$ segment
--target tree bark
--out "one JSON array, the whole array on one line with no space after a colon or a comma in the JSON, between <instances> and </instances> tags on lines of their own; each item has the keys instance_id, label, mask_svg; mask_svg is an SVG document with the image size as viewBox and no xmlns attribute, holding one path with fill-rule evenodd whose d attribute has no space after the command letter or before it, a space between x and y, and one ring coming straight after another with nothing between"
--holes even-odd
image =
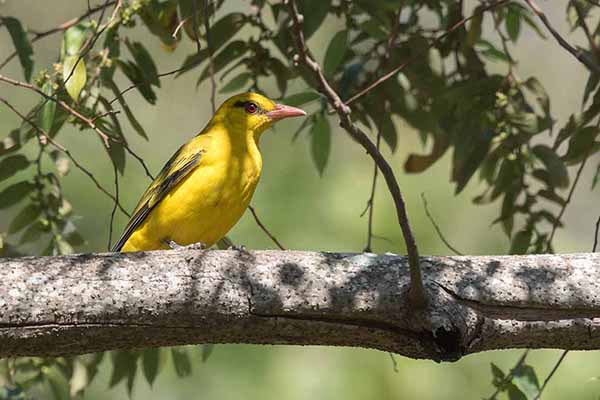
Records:
<instances>
[{"instance_id":1,"label":"tree bark","mask_svg":"<svg viewBox=\"0 0 600 400\"><path fill-rule=\"evenodd\" d=\"M116 349L200 343L245 343L347 346L372 348L412 357L438 360L455 360L467 354L496 349L525 348L600 349L600 254L504 256L423 257L420 261L429 302L427 310L412 310L407 297L410 280L407 258L394 255L322 253L290 251L218 251L182 250L121 254L88 254L54 257L26 257L0 260L0 357L69 355Z\"/></svg>"}]
</instances>

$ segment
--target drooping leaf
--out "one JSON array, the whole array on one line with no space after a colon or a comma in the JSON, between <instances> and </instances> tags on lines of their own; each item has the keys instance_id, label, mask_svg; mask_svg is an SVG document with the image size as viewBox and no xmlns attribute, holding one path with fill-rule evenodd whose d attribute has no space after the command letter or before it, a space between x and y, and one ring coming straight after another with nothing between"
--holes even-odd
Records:
<instances>
[{"instance_id":1,"label":"drooping leaf","mask_svg":"<svg viewBox=\"0 0 600 400\"><path fill-rule=\"evenodd\" d=\"M595 126L588 126L575 131L569 140L569 145L568 150L563 159L567 164L573 164L582 161L588 154L592 154L596 149L594 143L600 132L599 128Z\"/></svg>"},{"instance_id":2,"label":"drooping leaf","mask_svg":"<svg viewBox=\"0 0 600 400\"><path fill-rule=\"evenodd\" d=\"M160 352L160 348L151 348L143 350L142 359L143 373L149 385L152 386L155 380L159 370Z\"/></svg>"},{"instance_id":3,"label":"drooping leaf","mask_svg":"<svg viewBox=\"0 0 600 400\"><path fill-rule=\"evenodd\" d=\"M170 52L175 50L181 38L181 32L174 36L173 34L180 22L177 11L178 2L170 0L168 1L148 1L145 6L141 8L139 14L143 22L153 35L158 37L164 49Z\"/></svg>"},{"instance_id":4,"label":"drooping leaf","mask_svg":"<svg viewBox=\"0 0 600 400\"><path fill-rule=\"evenodd\" d=\"M482 31L483 13L479 5L473 12L474 17L471 19L467 33L467 38L465 43L468 47L472 47L480 40Z\"/></svg>"},{"instance_id":5,"label":"drooping leaf","mask_svg":"<svg viewBox=\"0 0 600 400\"><path fill-rule=\"evenodd\" d=\"M47 100L44 104L38 118L38 124L41 129L46 133L50 135L54 121L56 110L56 102L51 100ZM53 85L50 81L43 84L42 91L48 96L52 96L54 93Z\"/></svg>"},{"instance_id":6,"label":"drooping leaf","mask_svg":"<svg viewBox=\"0 0 600 400\"><path fill-rule=\"evenodd\" d=\"M322 175L328 161L331 150L331 129L327 117L323 114L317 114L310 131L311 143L311 154L320 175Z\"/></svg>"},{"instance_id":7,"label":"drooping leaf","mask_svg":"<svg viewBox=\"0 0 600 400\"><path fill-rule=\"evenodd\" d=\"M533 232L529 229L525 229L517 232L514 236L511 242L510 254L525 254L527 251L531 242Z\"/></svg>"},{"instance_id":8,"label":"drooping leaf","mask_svg":"<svg viewBox=\"0 0 600 400\"><path fill-rule=\"evenodd\" d=\"M30 164L29 160L22 154L19 154L11 156L5 158L0 161L0 182L12 176L18 172L28 167Z\"/></svg>"},{"instance_id":9,"label":"drooping leaf","mask_svg":"<svg viewBox=\"0 0 600 400\"><path fill-rule=\"evenodd\" d=\"M595 174L592 180L592 181L591 189L594 190L597 184L600 179L600 163L599 163L596 170Z\"/></svg>"},{"instance_id":10,"label":"drooping leaf","mask_svg":"<svg viewBox=\"0 0 600 400\"><path fill-rule=\"evenodd\" d=\"M38 204L31 203L21 210L13 219L10 223L8 229L8 233L12 234L17 232L34 222L38 217L41 213L42 210Z\"/></svg>"},{"instance_id":11,"label":"drooping leaf","mask_svg":"<svg viewBox=\"0 0 600 400\"><path fill-rule=\"evenodd\" d=\"M539 382L537 376L533 367L525 364L526 365L521 365L513 371L513 382L516 387L525 395L528 400L533 400L538 394L540 387Z\"/></svg>"},{"instance_id":12,"label":"drooping leaf","mask_svg":"<svg viewBox=\"0 0 600 400\"><path fill-rule=\"evenodd\" d=\"M137 65L139 68L146 81L155 86L160 88L160 81L158 75L158 71L153 59L149 52L148 52L141 42L131 42L127 40L125 42L129 50L133 56Z\"/></svg>"},{"instance_id":13,"label":"drooping leaf","mask_svg":"<svg viewBox=\"0 0 600 400\"><path fill-rule=\"evenodd\" d=\"M127 383L128 394L131 396L134 381L137 370L137 361L139 354L133 351L115 351L111 352L111 356L113 369L109 385L112 388L120 382L126 379Z\"/></svg>"},{"instance_id":14,"label":"drooping leaf","mask_svg":"<svg viewBox=\"0 0 600 400\"><path fill-rule=\"evenodd\" d=\"M214 351L214 344L204 344L206 345L202 345L202 349L201 354L202 362L206 362Z\"/></svg>"},{"instance_id":15,"label":"drooping leaf","mask_svg":"<svg viewBox=\"0 0 600 400\"><path fill-rule=\"evenodd\" d=\"M342 61L346 52L348 44L348 30L343 30L338 32L334 35L327 48L324 59L323 66L323 71L326 77L332 77L338 67Z\"/></svg>"},{"instance_id":16,"label":"drooping leaf","mask_svg":"<svg viewBox=\"0 0 600 400\"><path fill-rule=\"evenodd\" d=\"M20 63L22 67L24 76L26 81L30 82L33 69L33 50L26 32L23 28L19 20L13 17L0 17L0 19L6 27L9 32L12 41L18 56Z\"/></svg>"},{"instance_id":17,"label":"drooping leaf","mask_svg":"<svg viewBox=\"0 0 600 400\"><path fill-rule=\"evenodd\" d=\"M247 43L240 40L237 40L230 43L222 50L214 56L213 61L213 70L214 74L216 74L233 61L242 56L246 52L248 48ZM197 85L201 84L204 80L210 76L210 69L208 65L200 75L197 81Z\"/></svg>"},{"instance_id":18,"label":"drooping leaf","mask_svg":"<svg viewBox=\"0 0 600 400\"><path fill-rule=\"evenodd\" d=\"M492 362L491 365L491 369L493 377L493 379L492 383L495 387L500 388L505 379L505 374L497 365Z\"/></svg>"},{"instance_id":19,"label":"drooping leaf","mask_svg":"<svg viewBox=\"0 0 600 400\"><path fill-rule=\"evenodd\" d=\"M550 174L554 186L562 188L569 186L569 178L567 169L564 163L551 147L544 145L537 145L531 149L533 153L543 163Z\"/></svg>"},{"instance_id":20,"label":"drooping leaf","mask_svg":"<svg viewBox=\"0 0 600 400\"><path fill-rule=\"evenodd\" d=\"M128 105L116 84L112 80L108 80L106 84L110 88L118 102L121 107L125 113L130 123L136 132L145 139L148 140L148 137L144 129L131 110Z\"/></svg>"},{"instance_id":21,"label":"drooping leaf","mask_svg":"<svg viewBox=\"0 0 600 400\"><path fill-rule=\"evenodd\" d=\"M153 105L156 103L157 97L151 86L149 81L145 77L143 73L139 67L135 64L129 61L128 62L117 60L117 65L121 70L135 86L137 90L141 93L145 100L149 103Z\"/></svg>"},{"instance_id":22,"label":"drooping leaf","mask_svg":"<svg viewBox=\"0 0 600 400\"><path fill-rule=\"evenodd\" d=\"M391 113L385 111L385 114L381 120L379 125L379 129L383 139L390 148L393 154L397 150L398 137L393 121L391 118Z\"/></svg>"},{"instance_id":23,"label":"drooping leaf","mask_svg":"<svg viewBox=\"0 0 600 400\"><path fill-rule=\"evenodd\" d=\"M0 192L0 209L6 208L10 206L15 204L29 194L35 187L33 183L25 181L21 181L6 188Z\"/></svg>"},{"instance_id":24,"label":"drooping leaf","mask_svg":"<svg viewBox=\"0 0 600 400\"><path fill-rule=\"evenodd\" d=\"M87 80L87 74L86 65L84 59L76 55L69 55L64 58L63 63L63 80L66 89L70 97L75 101L77 101L81 92L84 87Z\"/></svg>"},{"instance_id":25,"label":"drooping leaf","mask_svg":"<svg viewBox=\"0 0 600 400\"><path fill-rule=\"evenodd\" d=\"M507 8L507 13L505 19L505 24L506 30L510 38L514 42L516 42L519 36L521 28L521 17L522 9L518 6L514 4L510 4Z\"/></svg>"},{"instance_id":26,"label":"drooping leaf","mask_svg":"<svg viewBox=\"0 0 600 400\"><path fill-rule=\"evenodd\" d=\"M298 2L299 10L303 16L303 22L302 26L305 38L308 39L314 34L321 25L330 10L332 0L318 0L320 1L306 2Z\"/></svg>"},{"instance_id":27,"label":"drooping leaf","mask_svg":"<svg viewBox=\"0 0 600 400\"><path fill-rule=\"evenodd\" d=\"M192 371L191 362L188 354L185 348L172 347L171 351L173 362L177 376L181 378L190 375Z\"/></svg>"},{"instance_id":28,"label":"drooping leaf","mask_svg":"<svg viewBox=\"0 0 600 400\"><path fill-rule=\"evenodd\" d=\"M238 91L246 87L251 79L253 75L250 73L242 73L235 77L220 89L219 93L228 93Z\"/></svg>"}]
</instances>

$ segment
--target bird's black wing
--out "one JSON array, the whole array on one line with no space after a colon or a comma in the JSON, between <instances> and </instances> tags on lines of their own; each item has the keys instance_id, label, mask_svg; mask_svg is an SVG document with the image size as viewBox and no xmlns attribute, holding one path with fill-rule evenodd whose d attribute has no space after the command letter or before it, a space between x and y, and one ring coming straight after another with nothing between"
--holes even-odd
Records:
<instances>
[{"instance_id":1,"label":"bird's black wing","mask_svg":"<svg viewBox=\"0 0 600 400\"><path fill-rule=\"evenodd\" d=\"M198 165L203 151L201 148L196 151L189 151L188 145L184 145L170 158L161 171L143 195L135 209L133 215L124 230L123 234L110 250L113 251L120 251L135 230L141 225L152 210L174 187Z\"/></svg>"}]
</instances>

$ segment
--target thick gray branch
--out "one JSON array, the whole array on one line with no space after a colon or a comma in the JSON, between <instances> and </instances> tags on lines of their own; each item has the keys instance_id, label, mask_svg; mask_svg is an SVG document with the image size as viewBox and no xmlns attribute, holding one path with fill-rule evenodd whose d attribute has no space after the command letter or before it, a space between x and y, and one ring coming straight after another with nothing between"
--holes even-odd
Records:
<instances>
[{"instance_id":1,"label":"thick gray branch","mask_svg":"<svg viewBox=\"0 0 600 400\"><path fill-rule=\"evenodd\" d=\"M425 311L412 311L406 298L410 280L406 258L393 255L349 254L281 251L204 251L184 250L125 254L91 254L57 257L32 257L0 260L0 357L32 355L63 355L114 349L197 343L229 343L302 344L368 347L415 357L439 360L454 360L466 354L489 350L522 347L539 348L600 349L600 254L512 256L422 257L421 262L429 304Z\"/></svg>"}]
</instances>

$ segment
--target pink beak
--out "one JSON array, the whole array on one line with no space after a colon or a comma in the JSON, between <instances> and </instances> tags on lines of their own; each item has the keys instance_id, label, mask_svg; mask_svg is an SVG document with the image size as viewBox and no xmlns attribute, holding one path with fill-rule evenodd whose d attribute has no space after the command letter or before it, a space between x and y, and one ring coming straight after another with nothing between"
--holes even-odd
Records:
<instances>
[{"instance_id":1,"label":"pink beak","mask_svg":"<svg viewBox=\"0 0 600 400\"><path fill-rule=\"evenodd\" d=\"M276 104L275 109L265 114L274 121L280 120L286 118L300 116L307 116L306 112L301 109L294 107L281 104Z\"/></svg>"}]
</instances>

